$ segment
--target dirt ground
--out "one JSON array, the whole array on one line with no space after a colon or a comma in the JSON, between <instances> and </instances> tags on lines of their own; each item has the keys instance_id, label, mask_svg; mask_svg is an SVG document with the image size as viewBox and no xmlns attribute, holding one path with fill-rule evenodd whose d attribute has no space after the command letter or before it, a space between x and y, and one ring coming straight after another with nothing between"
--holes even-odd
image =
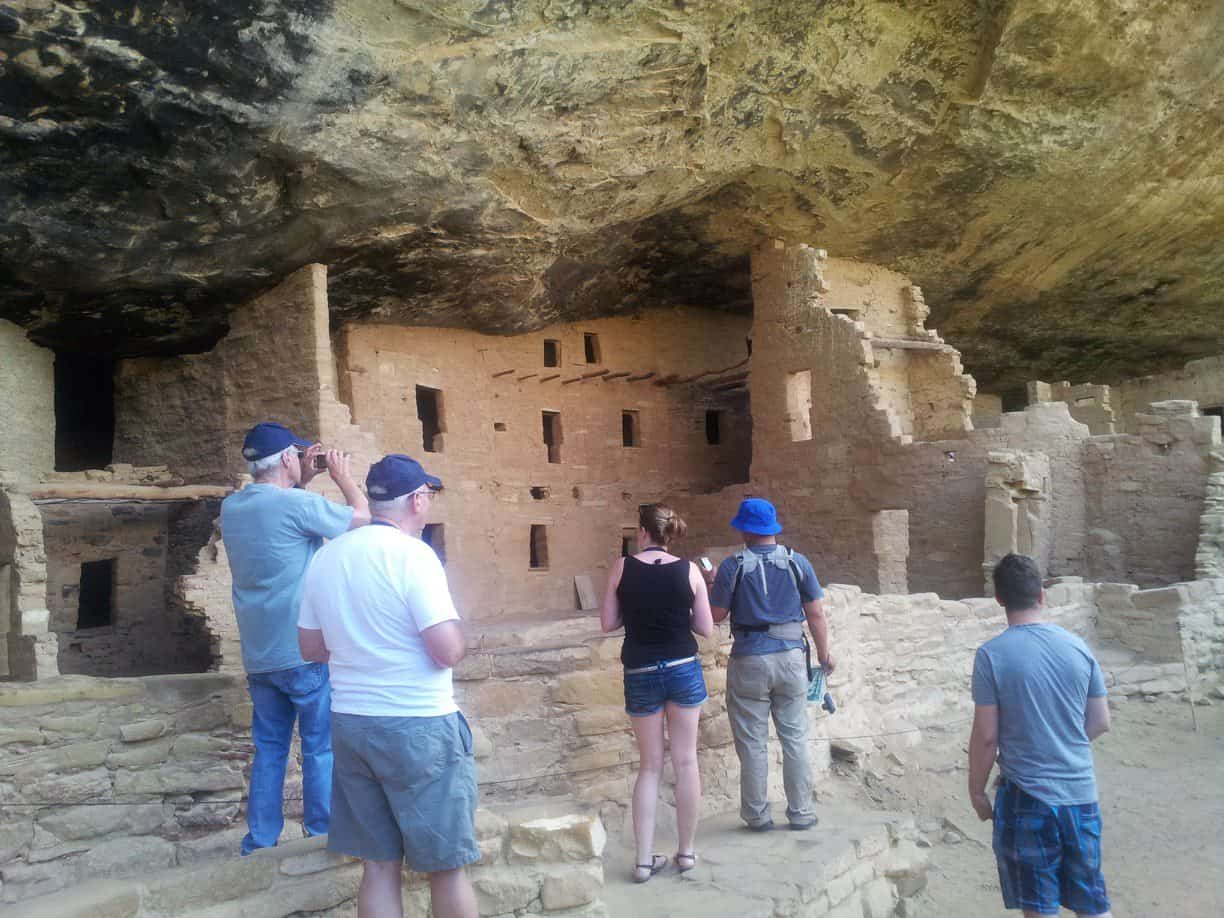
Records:
<instances>
[{"instance_id":1,"label":"dirt ground","mask_svg":"<svg viewBox=\"0 0 1224 918\"><path fill-rule=\"evenodd\" d=\"M1094 744L1103 826L1104 873L1117 918L1218 918L1224 914L1224 701L1196 707L1199 731L1193 731L1190 708L1185 702L1122 700L1113 703L1113 730ZM968 725L943 735L928 735L918 747L897 746L860 772L836 765L841 774L826 782L819 794L830 801L856 799L865 805L915 814L932 847L927 889L918 897L919 914L933 918L974 918L1003 914L991 848L990 823L980 823L967 802L964 746Z\"/></svg>"}]
</instances>

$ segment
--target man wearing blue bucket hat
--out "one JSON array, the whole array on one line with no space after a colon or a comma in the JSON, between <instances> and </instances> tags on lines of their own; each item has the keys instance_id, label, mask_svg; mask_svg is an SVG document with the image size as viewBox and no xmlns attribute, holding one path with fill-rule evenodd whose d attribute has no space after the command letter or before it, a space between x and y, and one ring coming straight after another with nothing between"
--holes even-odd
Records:
<instances>
[{"instance_id":1,"label":"man wearing blue bucket hat","mask_svg":"<svg viewBox=\"0 0 1224 918\"><path fill-rule=\"evenodd\" d=\"M771 715L782 747L788 824L794 830L810 829L818 821L813 807L813 780L808 755L808 683L803 626L806 619L816 647L818 659L827 674L833 670L822 603L823 590L808 558L776 542L782 528L773 505L767 500L754 497L743 501L730 525L743 535L746 549L722 561L709 596L715 622L730 618L734 642L727 673L727 709L741 769L741 817L751 830L766 831L773 827L768 798L768 726Z\"/></svg>"}]
</instances>

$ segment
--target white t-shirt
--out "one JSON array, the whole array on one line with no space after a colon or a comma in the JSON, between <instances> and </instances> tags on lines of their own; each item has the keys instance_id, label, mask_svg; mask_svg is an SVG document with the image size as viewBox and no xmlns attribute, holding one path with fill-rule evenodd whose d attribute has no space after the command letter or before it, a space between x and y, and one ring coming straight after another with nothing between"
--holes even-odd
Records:
<instances>
[{"instance_id":1,"label":"white t-shirt","mask_svg":"<svg viewBox=\"0 0 1224 918\"><path fill-rule=\"evenodd\" d=\"M420 633L438 623L458 619L441 564L431 546L388 525L373 524L348 532L324 546L314 557L306 574L299 616L299 627L321 631L329 652L333 712L373 716L443 716L459 710L454 700L451 668L441 668L431 659Z\"/></svg>"}]
</instances>

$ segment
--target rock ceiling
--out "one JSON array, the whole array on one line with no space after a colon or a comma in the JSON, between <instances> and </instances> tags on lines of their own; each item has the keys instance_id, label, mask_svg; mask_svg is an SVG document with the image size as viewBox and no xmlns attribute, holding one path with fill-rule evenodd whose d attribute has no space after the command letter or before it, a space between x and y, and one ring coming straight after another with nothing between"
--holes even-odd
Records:
<instances>
[{"instance_id":1,"label":"rock ceiling","mask_svg":"<svg viewBox=\"0 0 1224 918\"><path fill-rule=\"evenodd\" d=\"M1214 0L967 0L687 2L683 0L112 0L98 3L0 0L0 312L52 346L133 354L204 348L225 331L225 308L310 260L330 264L330 297L337 322L363 318L517 331L550 322L680 303L723 309L750 309L747 252L769 235L806 242L906 271L924 288L937 325L988 389L1010 389L1029 377L1108 381L1224 349L1224 5Z\"/></svg>"}]
</instances>

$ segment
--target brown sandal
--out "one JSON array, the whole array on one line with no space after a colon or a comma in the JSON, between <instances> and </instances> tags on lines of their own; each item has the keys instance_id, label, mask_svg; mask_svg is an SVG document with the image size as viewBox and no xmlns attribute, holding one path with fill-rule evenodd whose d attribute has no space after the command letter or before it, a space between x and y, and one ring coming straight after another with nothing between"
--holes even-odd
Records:
<instances>
[{"instance_id":1,"label":"brown sandal","mask_svg":"<svg viewBox=\"0 0 1224 918\"><path fill-rule=\"evenodd\" d=\"M635 864L634 876L633 877L634 882L640 884L646 882L657 873L664 869L669 862L668 857L658 854L654 854L650 864ZM643 875L642 871L647 872Z\"/></svg>"},{"instance_id":2,"label":"brown sandal","mask_svg":"<svg viewBox=\"0 0 1224 918\"><path fill-rule=\"evenodd\" d=\"M694 852L686 853L676 852L674 859L678 872L682 874L687 872L695 868L698 858ZM681 861L688 861L690 862L686 867Z\"/></svg>"}]
</instances>

